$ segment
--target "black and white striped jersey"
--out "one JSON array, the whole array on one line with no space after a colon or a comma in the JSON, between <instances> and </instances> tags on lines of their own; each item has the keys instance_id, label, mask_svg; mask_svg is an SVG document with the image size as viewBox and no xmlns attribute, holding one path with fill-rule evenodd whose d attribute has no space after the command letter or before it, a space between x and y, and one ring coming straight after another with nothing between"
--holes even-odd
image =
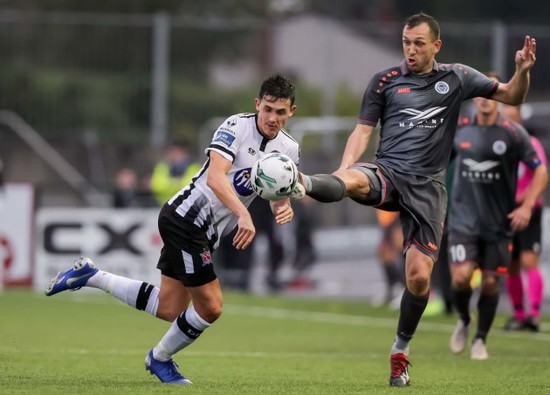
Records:
<instances>
[{"instance_id":1,"label":"black and white striped jersey","mask_svg":"<svg viewBox=\"0 0 550 395\"><path fill-rule=\"evenodd\" d=\"M227 118L217 129L210 144L205 151L207 157L212 150L234 163L227 176L237 196L247 208L256 196L252 188L250 180L251 168L256 160L272 152L280 152L286 154L298 165L300 156L299 143L291 137L286 130L282 129L273 140L268 139L261 134L257 127L256 113L240 113ZM209 157L199 171L194 176L191 183L182 189L168 201L175 213L185 221L203 230L214 249L218 246L221 237L229 233L237 224L238 219L215 195L207 185L207 179L210 160Z\"/></svg>"}]
</instances>

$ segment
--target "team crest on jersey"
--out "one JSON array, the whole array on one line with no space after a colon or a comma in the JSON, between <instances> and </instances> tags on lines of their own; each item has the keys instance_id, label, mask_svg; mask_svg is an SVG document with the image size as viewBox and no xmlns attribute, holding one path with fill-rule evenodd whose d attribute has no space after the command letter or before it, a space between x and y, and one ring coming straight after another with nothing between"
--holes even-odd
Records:
<instances>
[{"instance_id":1,"label":"team crest on jersey","mask_svg":"<svg viewBox=\"0 0 550 395\"><path fill-rule=\"evenodd\" d=\"M445 82L444 81L440 81L436 83L435 88L436 92L440 94L444 94L448 93L450 89L449 85Z\"/></svg>"},{"instance_id":2,"label":"team crest on jersey","mask_svg":"<svg viewBox=\"0 0 550 395\"><path fill-rule=\"evenodd\" d=\"M493 152L498 155L502 155L507 152L507 147L505 142L501 140L498 140L494 142L492 146Z\"/></svg>"},{"instance_id":3,"label":"team crest on jersey","mask_svg":"<svg viewBox=\"0 0 550 395\"><path fill-rule=\"evenodd\" d=\"M202 266L204 266L212 263L212 258L211 254L209 250L204 250L204 251L200 253L200 255L202 262Z\"/></svg>"},{"instance_id":4,"label":"team crest on jersey","mask_svg":"<svg viewBox=\"0 0 550 395\"><path fill-rule=\"evenodd\" d=\"M233 186L236 192L241 196L250 196L253 192L251 181L250 179L251 175L251 168L244 169L239 170L241 171L236 172L233 178Z\"/></svg>"},{"instance_id":5,"label":"team crest on jersey","mask_svg":"<svg viewBox=\"0 0 550 395\"><path fill-rule=\"evenodd\" d=\"M235 136L225 131L218 130L215 135L213 141L214 142L221 143L229 147L231 146L235 139Z\"/></svg>"}]
</instances>

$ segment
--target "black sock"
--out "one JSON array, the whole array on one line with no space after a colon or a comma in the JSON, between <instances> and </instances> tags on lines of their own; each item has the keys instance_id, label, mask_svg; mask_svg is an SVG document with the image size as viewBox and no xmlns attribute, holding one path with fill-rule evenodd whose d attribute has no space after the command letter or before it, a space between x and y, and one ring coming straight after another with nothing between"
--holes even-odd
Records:
<instances>
[{"instance_id":1,"label":"black sock","mask_svg":"<svg viewBox=\"0 0 550 395\"><path fill-rule=\"evenodd\" d=\"M429 300L429 291L424 295L419 297L414 295L407 289L405 289L401 302L400 313L397 330L397 336L407 341L411 340L414 334Z\"/></svg>"},{"instance_id":2,"label":"black sock","mask_svg":"<svg viewBox=\"0 0 550 395\"><path fill-rule=\"evenodd\" d=\"M481 338L484 342L491 327L496 313L499 300L499 293L491 294L487 294L481 293L477 304L478 310L478 321L477 330L475 338Z\"/></svg>"},{"instance_id":3,"label":"black sock","mask_svg":"<svg viewBox=\"0 0 550 395\"><path fill-rule=\"evenodd\" d=\"M453 289L453 298L455 306L461 320L467 325L469 324L471 319L469 310L471 295L472 297L472 290L469 286L468 289L464 290Z\"/></svg>"},{"instance_id":4,"label":"black sock","mask_svg":"<svg viewBox=\"0 0 550 395\"><path fill-rule=\"evenodd\" d=\"M316 174L318 175L307 176L303 176L308 178L305 182L307 195L320 202L326 203L340 201L345 197L346 188L344 182L339 178L330 174Z\"/></svg>"}]
</instances>

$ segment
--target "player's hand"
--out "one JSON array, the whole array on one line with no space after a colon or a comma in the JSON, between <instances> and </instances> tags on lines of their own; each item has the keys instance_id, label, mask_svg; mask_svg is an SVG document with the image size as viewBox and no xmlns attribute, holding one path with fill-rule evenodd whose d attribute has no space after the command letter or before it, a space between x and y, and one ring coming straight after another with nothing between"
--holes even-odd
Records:
<instances>
[{"instance_id":1,"label":"player's hand","mask_svg":"<svg viewBox=\"0 0 550 395\"><path fill-rule=\"evenodd\" d=\"M510 224L513 231L516 232L524 230L528 225L532 214L532 210L522 205L513 210L508 216L510 220Z\"/></svg>"},{"instance_id":2,"label":"player's hand","mask_svg":"<svg viewBox=\"0 0 550 395\"><path fill-rule=\"evenodd\" d=\"M294 213L290 203L290 199L286 198L288 199L283 199L275 201L270 201L270 206L273 214L275 218L276 223L281 225L289 222L293 219Z\"/></svg>"},{"instance_id":3,"label":"player's hand","mask_svg":"<svg viewBox=\"0 0 550 395\"><path fill-rule=\"evenodd\" d=\"M523 70L525 71L530 69L534 64L536 60L536 40L527 35L525 38L524 47L520 50L516 52L515 61L517 67L520 71Z\"/></svg>"},{"instance_id":4,"label":"player's hand","mask_svg":"<svg viewBox=\"0 0 550 395\"><path fill-rule=\"evenodd\" d=\"M256 233L254 225L252 219L250 215L240 216L237 224L237 231L234 237L233 242L233 246L237 249L245 249L250 245L254 238Z\"/></svg>"}]
</instances>

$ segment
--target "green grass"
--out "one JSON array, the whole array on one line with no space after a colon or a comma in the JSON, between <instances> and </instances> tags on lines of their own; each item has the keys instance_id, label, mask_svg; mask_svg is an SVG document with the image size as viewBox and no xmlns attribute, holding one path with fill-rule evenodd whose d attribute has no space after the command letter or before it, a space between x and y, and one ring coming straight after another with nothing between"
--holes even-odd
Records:
<instances>
[{"instance_id":1,"label":"green grass","mask_svg":"<svg viewBox=\"0 0 550 395\"><path fill-rule=\"evenodd\" d=\"M174 393L237 394L386 394L404 391L410 394L549 394L550 352L550 332L508 334L499 329L505 318L498 316L488 344L490 359L486 361L471 361L467 353L455 357L448 349L448 342L456 317L425 317L411 345L412 386L404 390L388 387L388 352L395 333L397 313L368 307L367 303L251 296L226 292L224 313L218 322L201 336L198 341L175 357L183 373L195 383L186 387L161 384L144 370L145 353L162 337L169 324L128 307L105 294L77 292L58 295L50 298L29 291L4 291L0 296L0 394L153 394Z\"/></svg>"}]
</instances>

